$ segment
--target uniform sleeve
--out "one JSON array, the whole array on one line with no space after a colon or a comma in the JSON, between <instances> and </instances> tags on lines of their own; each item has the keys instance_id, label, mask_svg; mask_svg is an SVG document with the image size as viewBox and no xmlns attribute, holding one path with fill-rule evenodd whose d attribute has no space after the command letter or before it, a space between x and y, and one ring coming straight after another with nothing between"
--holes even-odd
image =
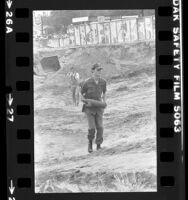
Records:
<instances>
[{"instance_id":1,"label":"uniform sleeve","mask_svg":"<svg viewBox=\"0 0 188 200\"><path fill-rule=\"evenodd\" d=\"M107 88L107 84L105 80L104 82L103 91L103 93L106 93Z\"/></svg>"}]
</instances>

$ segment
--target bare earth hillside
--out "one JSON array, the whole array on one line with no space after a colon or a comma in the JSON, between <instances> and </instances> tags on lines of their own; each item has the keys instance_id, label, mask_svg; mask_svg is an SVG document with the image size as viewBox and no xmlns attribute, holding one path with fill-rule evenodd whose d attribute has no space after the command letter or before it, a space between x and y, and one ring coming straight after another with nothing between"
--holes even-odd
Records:
<instances>
[{"instance_id":1,"label":"bare earth hillside","mask_svg":"<svg viewBox=\"0 0 188 200\"><path fill-rule=\"evenodd\" d=\"M151 43L142 43L138 44L121 46L110 46L68 49L47 50L40 50L43 56L58 55L62 68L54 74L49 74L46 76L34 76L34 87L35 141L35 180L36 192L42 193L65 192L126 192L149 191L156 191L156 113L155 102L156 98L155 83L155 45ZM81 111L82 107L82 103L77 107L72 106L71 95L66 75L73 63L74 64L82 79L89 78L91 65L99 61L104 66L103 76L107 81L107 101L108 105L105 111L104 118L104 142L101 150L89 154L87 151L87 123L85 115Z\"/></svg>"}]
</instances>

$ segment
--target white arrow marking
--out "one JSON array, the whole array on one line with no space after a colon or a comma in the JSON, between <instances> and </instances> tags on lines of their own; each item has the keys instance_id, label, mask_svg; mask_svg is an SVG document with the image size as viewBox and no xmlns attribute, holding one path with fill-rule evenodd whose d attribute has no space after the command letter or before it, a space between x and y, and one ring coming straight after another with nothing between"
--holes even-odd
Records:
<instances>
[{"instance_id":1,"label":"white arrow marking","mask_svg":"<svg viewBox=\"0 0 188 200\"><path fill-rule=\"evenodd\" d=\"M11 0L7 0L6 2L9 9L11 8L12 2Z\"/></svg>"},{"instance_id":2,"label":"white arrow marking","mask_svg":"<svg viewBox=\"0 0 188 200\"><path fill-rule=\"evenodd\" d=\"M11 106L11 105L13 101L13 97L12 99L11 94L9 94L8 99L9 106Z\"/></svg>"},{"instance_id":3,"label":"white arrow marking","mask_svg":"<svg viewBox=\"0 0 188 200\"><path fill-rule=\"evenodd\" d=\"M11 179L11 186L9 188L11 195L14 193L15 187L13 185L13 181Z\"/></svg>"},{"instance_id":4,"label":"white arrow marking","mask_svg":"<svg viewBox=\"0 0 188 200\"><path fill-rule=\"evenodd\" d=\"M8 120L12 122L14 121L14 116L12 115L11 117L7 117Z\"/></svg>"}]
</instances>

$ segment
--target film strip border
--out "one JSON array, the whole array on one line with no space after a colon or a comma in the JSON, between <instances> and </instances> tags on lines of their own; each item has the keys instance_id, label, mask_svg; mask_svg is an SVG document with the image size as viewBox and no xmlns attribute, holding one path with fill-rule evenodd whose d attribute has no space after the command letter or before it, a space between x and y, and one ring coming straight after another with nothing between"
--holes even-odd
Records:
<instances>
[{"instance_id":1,"label":"film strip border","mask_svg":"<svg viewBox=\"0 0 188 200\"><path fill-rule=\"evenodd\" d=\"M7 100L7 122L6 126L7 134L7 146L8 164L7 168L8 174L7 191L9 199L22 199L21 197L27 197L32 199L34 191L34 175L34 159L34 139L33 116L33 103L31 103L31 97L33 100L33 74L31 50L32 48L32 27L30 26L32 19L32 11L28 8L18 8L12 7L15 12L14 33L14 37L8 39L7 45L10 49L10 44L14 47L9 50L8 56L6 74L8 75L7 80L6 96ZM184 190L181 185L183 177L179 174L182 169L182 138L181 121L182 117L181 108L181 70L180 53L174 52L180 50L180 39L176 41L175 37L180 37L179 20L173 20L180 14L180 10L174 13L174 9L179 9L180 5L180 1L175 1L174 5L166 1L156 8L156 48L157 52L156 59L156 72L157 76L156 80L157 92L157 141L158 149L157 154L158 182L157 180L159 194L168 197L165 199L183 199L181 195ZM7 19L11 19L11 9L9 9ZM10 67L14 68L16 75L9 73L11 71ZM176 128L181 130L176 132ZM16 163L14 166L10 163ZM177 47L175 43L179 43Z\"/></svg>"},{"instance_id":2,"label":"film strip border","mask_svg":"<svg viewBox=\"0 0 188 200\"><path fill-rule=\"evenodd\" d=\"M34 149L33 110L33 106L31 102L33 98L33 86L32 84L33 80L32 57L30 57L30 52L32 49L32 27L30 26L32 21L32 12L27 8L16 8L13 1L6 1L10 4L7 3L6 20L8 20L9 26L7 26L6 31L10 31L13 30L13 37L8 38L9 43L5 46L14 46L14 48L10 50L10 56L7 60L6 78L6 82L11 82L11 84L7 85L7 129L8 135L7 140L7 164L8 162L7 171L8 176L7 185L7 189L8 199L14 200L15 199L21 199L27 197L33 199L33 191L31 192L34 179L30 177L34 172L33 164L34 158ZM10 73L12 67L15 74ZM15 165L10 164L15 162Z\"/></svg>"}]
</instances>

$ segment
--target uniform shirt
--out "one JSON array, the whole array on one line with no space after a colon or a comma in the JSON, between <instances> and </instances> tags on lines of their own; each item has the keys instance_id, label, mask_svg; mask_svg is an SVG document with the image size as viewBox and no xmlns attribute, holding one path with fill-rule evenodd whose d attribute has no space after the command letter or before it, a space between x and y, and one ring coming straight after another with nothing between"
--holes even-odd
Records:
<instances>
[{"instance_id":1,"label":"uniform shirt","mask_svg":"<svg viewBox=\"0 0 188 200\"><path fill-rule=\"evenodd\" d=\"M103 78L99 78L98 83L95 82L94 78L90 78L88 79L87 79L84 83L82 87L81 92L84 97L84 98L88 99L92 99L101 101L102 93L103 95L106 91L106 82ZM82 110L85 112L87 110L89 110L95 113L98 111L102 111L105 109L101 108L86 108L86 107Z\"/></svg>"}]
</instances>

